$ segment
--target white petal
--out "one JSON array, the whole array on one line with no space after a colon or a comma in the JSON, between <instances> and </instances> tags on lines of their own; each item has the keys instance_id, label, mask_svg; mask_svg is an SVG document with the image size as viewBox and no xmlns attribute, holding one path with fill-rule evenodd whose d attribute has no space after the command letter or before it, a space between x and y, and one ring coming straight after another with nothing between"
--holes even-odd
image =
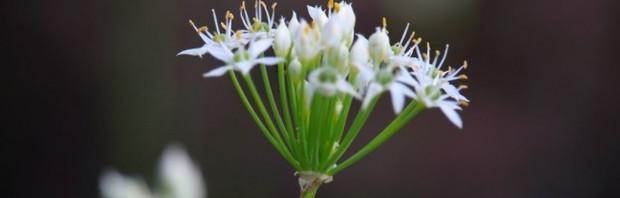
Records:
<instances>
[{"instance_id":1,"label":"white petal","mask_svg":"<svg viewBox=\"0 0 620 198\"><path fill-rule=\"evenodd\" d=\"M338 89L339 90L341 91L349 94L356 98L360 99L361 97L355 90L346 80L342 79L338 81L337 80L337 85L336 85Z\"/></svg>"},{"instance_id":2,"label":"white petal","mask_svg":"<svg viewBox=\"0 0 620 198\"><path fill-rule=\"evenodd\" d=\"M460 93L458 89L454 86L450 84L446 83L442 85L442 89L446 92L447 95L457 100L463 100L468 101L468 99L461 94Z\"/></svg>"},{"instance_id":3,"label":"white petal","mask_svg":"<svg viewBox=\"0 0 620 198\"><path fill-rule=\"evenodd\" d=\"M279 63L283 61L283 59L278 57L262 57L264 58L259 58L255 60L258 63L268 65L274 65Z\"/></svg>"},{"instance_id":4,"label":"white petal","mask_svg":"<svg viewBox=\"0 0 620 198\"><path fill-rule=\"evenodd\" d=\"M273 39L263 39L258 41L257 41L250 44L250 46L248 50L250 54L250 59L253 59L257 57L265 51L272 45L273 41Z\"/></svg>"},{"instance_id":5,"label":"white petal","mask_svg":"<svg viewBox=\"0 0 620 198\"><path fill-rule=\"evenodd\" d=\"M396 80L412 86L417 82L415 80L405 69L401 68L399 73L396 79Z\"/></svg>"},{"instance_id":6,"label":"white petal","mask_svg":"<svg viewBox=\"0 0 620 198\"><path fill-rule=\"evenodd\" d=\"M390 90L391 89L397 89L403 94L412 98L415 98L416 96L416 94L412 91L411 91L409 87L406 86L396 82L397 83L392 83Z\"/></svg>"},{"instance_id":7,"label":"white petal","mask_svg":"<svg viewBox=\"0 0 620 198\"><path fill-rule=\"evenodd\" d=\"M392 101L393 108L396 114L399 114L403 108L404 106L405 101L405 97L401 89L393 87L390 87L390 93Z\"/></svg>"},{"instance_id":8,"label":"white petal","mask_svg":"<svg viewBox=\"0 0 620 198\"><path fill-rule=\"evenodd\" d=\"M242 73L243 75L247 75L255 65L256 63L252 61L245 61L236 63L235 64L236 69Z\"/></svg>"},{"instance_id":9,"label":"white petal","mask_svg":"<svg viewBox=\"0 0 620 198\"><path fill-rule=\"evenodd\" d=\"M315 21L321 28L328 20L328 18L325 13L321 8L317 7L307 6L309 15L310 15L314 22Z\"/></svg>"},{"instance_id":10,"label":"white petal","mask_svg":"<svg viewBox=\"0 0 620 198\"><path fill-rule=\"evenodd\" d=\"M195 48L184 50L178 53L177 56L182 55L198 56L201 57L208 52L208 48L205 44L204 46L197 48Z\"/></svg>"},{"instance_id":11,"label":"white petal","mask_svg":"<svg viewBox=\"0 0 620 198\"><path fill-rule=\"evenodd\" d=\"M439 107L446 117L456 126L460 129L462 129L462 121L460 117L456 112L455 109L451 108L446 105L439 105Z\"/></svg>"},{"instance_id":12,"label":"white petal","mask_svg":"<svg viewBox=\"0 0 620 198\"><path fill-rule=\"evenodd\" d=\"M383 91L383 87L375 83L371 83L368 88L367 92L365 96L362 104L362 108L364 108L368 107L369 103L377 96L381 94Z\"/></svg>"},{"instance_id":13,"label":"white petal","mask_svg":"<svg viewBox=\"0 0 620 198\"><path fill-rule=\"evenodd\" d=\"M223 45L219 45L221 46L214 47L216 46L208 48L208 52L214 57L217 59L227 63L232 61L234 55L233 54L230 50Z\"/></svg>"},{"instance_id":14,"label":"white petal","mask_svg":"<svg viewBox=\"0 0 620 198\"><path fill-rule=\"evenodd\" d=\"M226 65L225 66L221 66L216 68L212 70L207 73L203 74L203 77L218 77L223 75L233 67Z\"/></svg>"}]
</instances>

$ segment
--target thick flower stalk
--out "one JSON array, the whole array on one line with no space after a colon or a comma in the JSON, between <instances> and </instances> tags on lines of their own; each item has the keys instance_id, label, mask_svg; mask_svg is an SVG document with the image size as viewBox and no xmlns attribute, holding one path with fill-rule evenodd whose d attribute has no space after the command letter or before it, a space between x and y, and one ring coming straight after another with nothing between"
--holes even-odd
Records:
<instances>
[{"instance_id":1,"label":"thick flower stalk","mask_svg":"<svg viewBox=\"0 0 620 198\"><path fill-rule=\"evenodd\" d=\"M228 75L243 104L262 133L278 152L296 170L303 197L313 197L320 185L332 181L332 176L360 160L386 141L424 109L438 107L455 126L462 128L462 122L457 112L470 101L459 92L467 86L454 86L454 81L466 79L460 72L467 67L466 63L456 68L442 68L448 49L447 45L442 56L438 50L432 54L428 42L425 49L421 48L421 38L416 38L407 25L398 42L391 42L384 17L382 26L367 38L354 32L356 19L351 3L342 2L336 3L330 0L326 9L316 6L308 6L309 20L299 18L294 11L289 19L281 18L276 24L275 15L276 3L269 6L264 1L256 1L251 13L243 1L239 10L240 28L233 31L234 14L227 10L223 21L219 22L214 10L213 14L215 31L209 32L207 26L197 27L190 21L191 25L204 43L201 47L181 51L179 55L201 56L208 54L223 62L223 66L216 67L205 73L205 77ZM377 102L384 95L389 95L396 116L375 138L347 158L343 157L367 121ZM255 80L251 73L256 66L261 80ZM269 69L277 70L275 77L268 74ZM262 83L265 90L258 90L256 83ZM271 85L271 78L277 78L277 85ZM351 106L360 106L355 111Z\"/></svg>"}]
</instances>

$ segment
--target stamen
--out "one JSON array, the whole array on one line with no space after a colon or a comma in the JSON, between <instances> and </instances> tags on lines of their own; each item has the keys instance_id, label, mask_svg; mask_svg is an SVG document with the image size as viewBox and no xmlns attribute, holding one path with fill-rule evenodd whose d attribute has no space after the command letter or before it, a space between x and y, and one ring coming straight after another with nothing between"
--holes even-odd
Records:
<instances>
[{"instance_id":1,"label":"stamen","mask_svg":"<svg viewBox=\"0 0 620 198\"><path fill-rule=\"evenodd\" d=\"M220 32L218 24L217 26L218 22L216 13L214 9L211 10L213 15L214 24L216 28L216 30L219 35Z\"/></svg>"},{"instance_id":2,"label":"stamen","mask_svg":"<svg viewBox=\"0 0 620 198\"><path fill-rule=\"evenodd\" d=\"M470 88L466 85L461 85L457 88L460 90L461 89L466 89Z\"/></svg>"},{"instance_id":3,"label":"stamen","mask_svg":"<svg viewBox=\"0 0 620 198\"><path fill-rule=\"evenodd\" d=\"M334 6L334 10L336 13L340 11L341 7L340 3L335 3Z\"/></svg>"},{"instance_id":4,"label":"stamen","mask_svg":"<svg viewBox=\"0 0 620 198\"><path fill-rule=\"evenodd\" d=\"M236 31L235 36L236 39L240 40L241 38L242 32L243 31L240 30Z\"/></svg>"},{"instance_id":5,"label":"stamen","mask_svg":"<svg viewBox=\"0 0 620 198\"><path fill-rule=\"evenodd\" d=\"M469 106L469 102L462 100L461 99L458 103L460 106L467 107Z\"/></svg>"},{"instance_id":6,"label":"stamen","mask_svg":"<svg viewBox=\"0 0 620 198\"><path fill-rule=\"evenodd\" d=\"M226 12L226 20L233 20L234 19L234 15L228 10Z\"/></svg>"},{"instance_id":7,"label":"stamen","mask_svg":"<svg viewBox=\"0 0 620 198\"><path fill-rule=\"evenodd\" d=\"M240 8L240 10L245 10L246 9L245 2L246 1L242 1Z\"/></svg>"},{"instance_id":8,"label":"stamen","mask_svg":"<svg viewBox=\"0 0 620 198\"><path fill-rule=\"evenodd\" d=\"M271 7L273 11L274 9L275 11L276 6L277 8L278 3L276 2L274 2Z\"/></svg>"},{"instance_id":9,"label":"stamen","mask_svg":"<svg viewBox=\"0 0 620 198\"><path fill-rule=\"evenodd\" d=\"M328 5L328 9L330 9L330 10L334 8L334 0L328 0L328 4L326 5Z\"/></svg>"},{"instance_id":10,"label":"stamen","mask_svg":"<svg viewBox=\"0 0 620 198\"><path fill-rule=\"evenodd\" d=\"M383 30L386 30L387 25L387 21L386 17L382 17L382 24Z\"/></svg>"},{"instance_id":11,"label":"stamen","mask_svg":"<svg viewBox=\"0 0 620 198\"><path fill-rule=\"evenodd\" d=\"M468 63L465 59L463 63L463 68L466 69L468 68Z\"/></svg>"},{"instance_id":12,"label":"stamen","mask_svg":"<svg viewBox=\"0 0 620 198\"><path fill-rule=\"evenodd\" d=\"M199 27L196 31L200 33L201 32L207 32L208 30L207 26L203 26Z\"/></svg>"},{"instance_id":13,"label":"stamen","mask_svg":"<svg viewBox=\"0 0 620 198\"><path fill-rule=\"evenodd\" d=\"M468 76L464 74L459 75L457 78L463 80L468 80Z\"/></svg>"}]
</instances>

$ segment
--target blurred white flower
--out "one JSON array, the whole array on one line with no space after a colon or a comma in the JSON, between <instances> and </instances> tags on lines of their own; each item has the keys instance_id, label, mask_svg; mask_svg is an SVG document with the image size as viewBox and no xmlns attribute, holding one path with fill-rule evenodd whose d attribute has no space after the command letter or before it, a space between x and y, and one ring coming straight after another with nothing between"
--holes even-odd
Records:
<instances>
[{"instance_id":1,"label":"blurred white flower","mask_svg":"<svg viewBox=\"0 0 620 198\"><path fill-rule=\"evenodd\" d=\"M204 187L205 186L202 178L202 174L200 170L191 159L184 149L178 145L171 145L166 148L160 161L159 168L159 175L160 181L163 187L161 194L161 198L204 198L206 194Z\"/></svg>"},{"instance_id":2,"label":"blurred white flower","mask_svg":"<svg viewBox=\"0 0 620 198\"><path fill-rule=\"evenodd\" d=\"M154 197L149 190L147 185L140 179L127 176L121 174L114 170L109 170L104 172L100 180L100 189L102 193L102 197L107 198L150 198Z\"/></svg>"},{"instance_id":3,"label":"blurred white flower","mask_svg":"<svg viewBox=\"0 0 620 198\"><path fill-rule=\"evenodd\" d=\"M218 67L204 74L204 77L215 77L224 75L227 71L231 70L235 70L240 71L243 75L247 75L254 66L258 64L271 65L277 64L278 62L282 61L282 58L276 57L258 57L272 45L273 39L264 39L250 43L248 50L242 47L233 52L225 46L222 45L221 48L210 48L209 53L216 58L226 63L226 65Z\"/></svg>"},{"instance_id":4,"label":"blurred white flower","mask_svg":"<svg viewBox=\"0 0 620 198\"><path fill-rule=\"evenodd\" d=\"M184 149L179 145L171 145L166 148L160 161L159 166L158 181L160 182L157 189L150 190L146 184L140 179L123 175L113 170L109 170L104 172L100 180L100 190L104 198L206 198L206 192L205 184L202 178L202 174L199 168L191 159Z\"/></svg>"},{"instance_id":5,"label":"blurred white flower","mask_svg":"<svg viewBox=\"0 0 620 198\"><path fill-rule=\"evenodd\" d=\"M450 68L446 71L442 71L441 68L447 54L448 46L446 46L443 56L439 62L440 51L436 51L436 56L432 61L430 57L430 45L427 45L427 52L422 54L416 45L416 52L419 58L415 58L415 62L412 66L413 70L411 73L416 80L412 84L416 92L415 99L423 103L425 106L430 108L435 107L439 108L454 125L462 129L462 120L456 111L463 109L458 105L467 105L469 100L460 94L460 90L467 88L467 86L461 86L457 88L449 83L452 81L462 79L467 79L467 75L459 75L460 71L467 68L467 62L465 62L457 69Z\"/></svg>"},{"instance_id":6,"label":"blurred white flower","mask_svg":"<svg viewBox=\"0 0 620 198\"><path fill-rule=\"evenodd\" d=\"M274 51L278 57L286 57L292 44L292 41L291 34L284 20L284 18L282 18L279 23L277 30L276 28L275 38L273 46Z\"/></svg>"}]
</instances>

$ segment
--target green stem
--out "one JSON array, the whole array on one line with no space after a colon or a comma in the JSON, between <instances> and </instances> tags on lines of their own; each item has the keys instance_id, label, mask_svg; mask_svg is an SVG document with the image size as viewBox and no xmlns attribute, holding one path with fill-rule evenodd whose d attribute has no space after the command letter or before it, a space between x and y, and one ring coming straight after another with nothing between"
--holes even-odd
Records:
<instances>
[{"instance_id":1,"label":"green stem","mask_svg":"<svg viewBox=\"0 0 620 198\"><path fill-rule=\"evenodd\" d=\"M312 186L304 191L301 191L301 193L300 198L313 198L315 197L319 187L321 186L319 185L315 185L317 186Z\"/></svg>"},{"instance_id":2,"label":"green stem","mask_svg":"<svg viewBox=\"0 0 620 198\"><path fill-rule=\"evenodd\" d=\"M276 143L280 145L284 154L285 158L289 161L294 168L300 168L299 162L294 159L290 152L287 148L274 124L269 115L258 93L256 88L250 75L243 75L244 79L247 85L250 92L254 99L254 101L258 107L258 109L266 123L268 128L272 133L272 135L276 141Z\"/></svg>"},{"instance_id":3,"label":"green stem","mask_svg":"<svg viewBox=\"0 0 620 198\"><path fill-rule=\"evenodd\" d=\"M381 132L373 139L361 149L356 153L333 169L328 170L328 175L333 175L341 171L346 168L355 163L370 153L375 150L386 141L389 139L404 126L420 112L426 107L423 104L412 101L399 116L395 119Z\"/></svg>"},{"instance_id":4,"label":"green stem","mask_svg":"<svg viewBox=\"0 0 620 198\"><path fill-rule=\"evenodd\" d=\"M343 140L340 146L336 151L327 161L320 170L325 170L330 168L330 166L340 159L345 152L350 146L358 134L362 127L366 122L370 114L373 110L380 96L376 96L370 103L366 108L360 109L355 118Z\"/></svg>"},{"instance_id":5,"label":"green stem","mask_svg":"<svg viewBox=\"0 0 620 198\"><path fill-rule=\"evenodd\" d=\"M250 103L237 78L235 73L230 70L229 75L233 83L234 87L238 94L244 106L248 111L258 126L260 130L263 134L279 153L294 167L299 167L299 163L295 161L291 157L289 153L288 156L282 147L274 138L270 133L270 132L265 126Z\"/></svg>"},{"instance_id":6,"label":"green stem","mask_svg":"<svg viewBox=\"0 0 620 198\"><path fill-rule=\"evenodd\" d=\"M294 143L291 140L290 134L285 125L275 101L274 96L271 85L268 75L267 70L265 65L260 65L260 70L263 82L268 100L270 107L274 117L275 117L276 123L284 138L286 145L291 152L295 153L293 146Z\"/></svg>"}]
</instances>

